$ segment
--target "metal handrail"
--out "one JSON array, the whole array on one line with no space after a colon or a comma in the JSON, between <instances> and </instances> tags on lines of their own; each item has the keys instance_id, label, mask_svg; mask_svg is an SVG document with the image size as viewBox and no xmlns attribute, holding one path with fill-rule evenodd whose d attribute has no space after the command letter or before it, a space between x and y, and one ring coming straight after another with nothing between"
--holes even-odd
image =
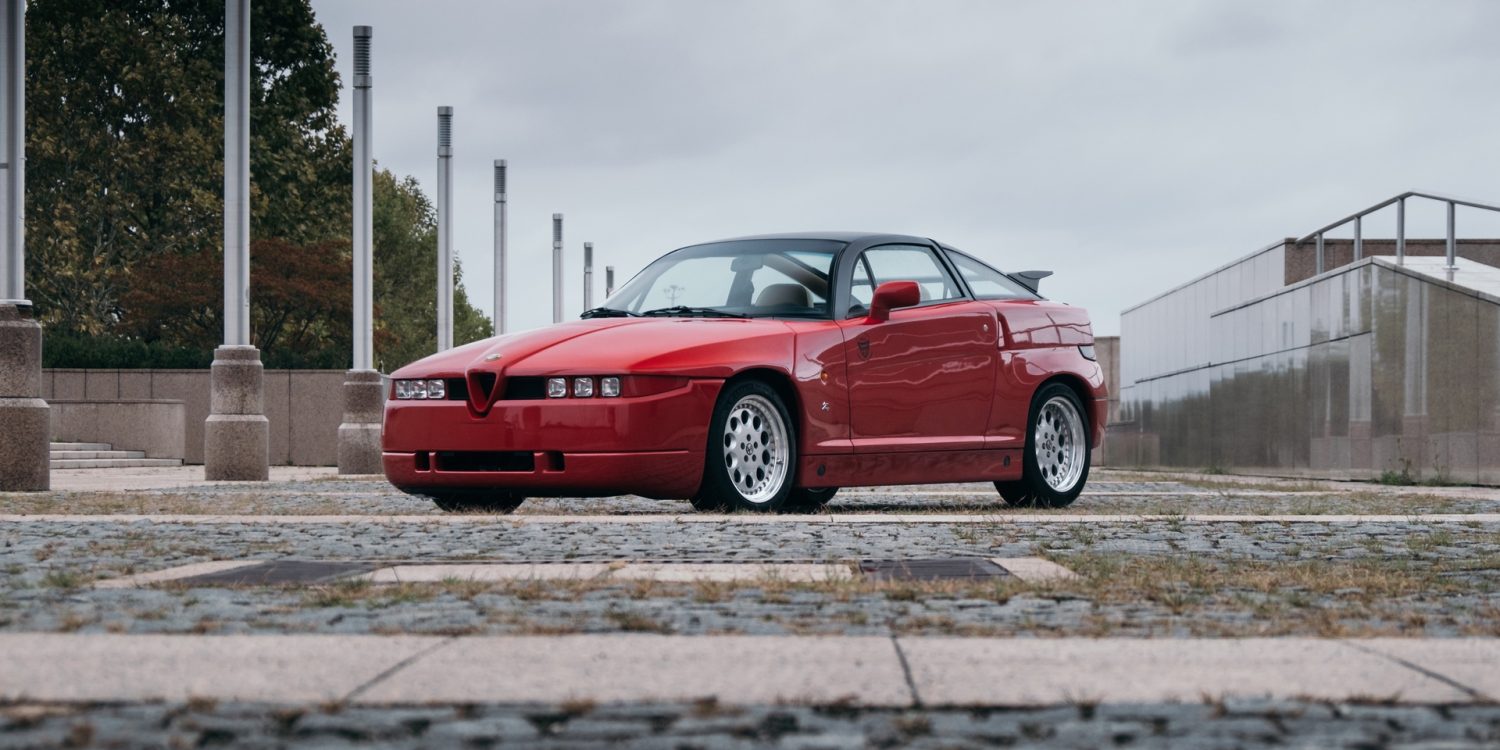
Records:
<instances>
[{"instance_id":1,"label":"metal handrail","mask_svg":"<svg viewBox=\"0 0 1500 750\"><path fill-rule=\"evenodd\" d=\"M1354 260L1359 260L1363 257L1362 236L1362 218L1393 204L1397 205L1397 222L1396 255L1398 264L1404 264L1405 246L1405 208L1407 198L1422 198L1445 203L1447 210L1446 260L1448 270L1456 270L1456 255L1455 208L1460 205L1500 213L1500 205L1424 191L1407 191L1329 224L1297 240L1293 244L1299 246L1311 239L1316 239L1316 274L1322 274L1325 269L1325 253L1324 236L1327 232L1353 222Z\"/></svg>"}]
</instances>

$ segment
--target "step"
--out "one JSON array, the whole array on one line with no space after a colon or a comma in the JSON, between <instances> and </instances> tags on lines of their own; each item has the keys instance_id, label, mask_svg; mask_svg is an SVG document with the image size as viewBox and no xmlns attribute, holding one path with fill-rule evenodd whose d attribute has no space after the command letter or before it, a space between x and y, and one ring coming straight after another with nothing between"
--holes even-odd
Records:
<instances>
[{"instance_id":1,"label":"step","mask_svg":"<svg viewBox=\"0 0 1500 750\"><path fill-rule=\"evenodd\" d=\"M51 442L50 449L54 451L66 450L91 451L103 451L112 450L113 446L109 444L84 442Z\"/></svg>"},{"instance_id":2,"label":"step","mask_svg":"<svg viewBox=\"0 0 1500 750\"><path fill-rule=\"evenodd\" d=\"M129 459L146 458L145 452L141 451L113 450L52 450L49 457L54 460L79 460L102 459Z\"/></svg>"},{"instance_id":3,"label":"step","mask_svg":"<svg viewBox=\"0 0 1500 750\"><path fill-rule=\"evenodd\" d=\"M182 465L182 461L178 459L131 458L127 459L73 459L51 460L51 469L102 469L164 467L176 467Z\"/></svg>"}]
</instances>

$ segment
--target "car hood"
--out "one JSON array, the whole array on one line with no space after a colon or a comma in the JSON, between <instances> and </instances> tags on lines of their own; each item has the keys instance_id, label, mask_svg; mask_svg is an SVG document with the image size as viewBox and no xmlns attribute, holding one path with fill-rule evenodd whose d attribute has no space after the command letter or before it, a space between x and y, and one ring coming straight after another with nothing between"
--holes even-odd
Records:
<instances>
[{"instance_id":1,"label":"car hood","mask_svg":"<svg viewBox=\"0 0 1500 750\"><path fill-rule=\"evenodd\" d=\"M574 321L534 330L485 339L427 357L394 371L392 378L457 377L478 370L514 376L637 374L669 374L696 377L728 377L747 366L766 366L789 372L793 353L792 329L784 321L769 319L698 318L607 318Z\"/></svg>"}]
</instances>

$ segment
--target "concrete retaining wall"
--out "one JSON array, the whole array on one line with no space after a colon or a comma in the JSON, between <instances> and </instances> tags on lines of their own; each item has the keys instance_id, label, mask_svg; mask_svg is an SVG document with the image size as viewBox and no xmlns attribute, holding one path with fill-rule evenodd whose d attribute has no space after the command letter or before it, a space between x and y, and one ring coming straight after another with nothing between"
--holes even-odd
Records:
<instances>
[{"instance_id":1,"label":"concrete retaining wall","mask_svg":"<svg viewBox=\"0 0 1500 750\"><path fill-rule=\"evenodd\" d=\"M270 426L270 464L277 465L334 466L337 462L337 431L342 418L342 384L346 373L341 370L266 370L264 374L264 407ZM203 464L204 424L209 413L210 377L209 370L109 370L51 369L43 371L43 397L50 401L177 400L183 402L185 413L184 461L193 464Z\"/></svg>"},{"instance_id":2,"label":"concrete retaining wall","mask_svg":"<svg viewBox=\"0 0 1500 750\"><path fill-rule=\"evenodd\" d=\"M184 459L187 406L179 400L152 400L86 401L52 400L50 406L51 438L56 441L109 443L117 450L143 451L149 458Z\"/></svg>"}]
</instances>

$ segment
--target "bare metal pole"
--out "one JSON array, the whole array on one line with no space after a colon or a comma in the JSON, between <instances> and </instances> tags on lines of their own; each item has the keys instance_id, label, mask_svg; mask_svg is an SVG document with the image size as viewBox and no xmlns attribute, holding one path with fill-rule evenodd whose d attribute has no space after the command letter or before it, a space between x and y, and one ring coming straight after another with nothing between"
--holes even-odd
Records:
<instances>
[{"instance_id":1,"label":"bare metal pole","mask_svg":"<svg viewBox=\"0 0 1500 750\"><path fill-rule=\"evenodd\" d=\"M1356 216L1353 222L1353 260L1357 261L1363 258L1362 231L1362 217Z\"/></svg>"},{"instance_id":2,"label":"bare metal pole","mask_svg":"<svg viewBox=\"0 0 1500 750\"><path fill-rule=\"evenodd\" d=\"M1446 266L1448 270L1456 270L1456 204L1448 201L1447 208Z\"/></svg>"},{"instance_id":3,"label":"bare metal pole","mask_svg":"<svg viewBox=\"0 0 1500 750\"><path fill-rule=\"evenodd\" d=\"M563 214L554 212L553 217L553 323L561 323L563 316Z\"/></svg>"},{"instance_id":4,"label":"bare metal pole","mask_svg":"<svg viewBox=\"0 0 1500 750\"><path fill-rule=\"evenodd\" d=\"M451 197L452 183L451 163L452 149L451 137L452 119L452 107L442 105L438 110L438 175L437 198L438 240L437 263L437 350L442 351L452 348L452 317L453 269L451 249L452 215Z\"/></svg>"},{"instance_id":5,"label":"bare metal pole","mask_svg":"<svg viewBox=\"0 0 1500 750\"><path fill-rule=\"evenodd\" d=\"M605 293L606 299L613 296L615 283L614 279L615 275L613 265L607 265L605 268L605 283L606 289Z\"/></svg>"},{"instance_id":6,"label":"bare metal pole","mask_svg":"<svg viewBox=\"0 0 1500 750\"><path fill-rule=\"evenodd\" d=\"M225 46L225 82L224 255L224 345L229 346L250 346L249 305L249 133L250 57L249 42L250 0L227 0L226 5Z\"/></svg>"},{"instance_id":7,"label":"bare metal pole","mask_svg":"<svg viewBox=\"0 0 1500 750\"><path fill-rule=\"evenodd\" d=\"M1405 247L1405 198L1400 198L1397 203L1396 247L1396 256L1398 265L1404 265Z\"/></svg>"},{"instance_id":8,"label":"bare metal pole","mask_svg":"<svg viewBox=\"0 0 1500 750\"><path fill-rule=\"evenodd\" d=\"M384 387L380 373L374 370L373 338L372 172L371 99L372 95L371 56L372 29L368 26L355 26L353 30L354 53L353 100L353 312L354 339L352 368L346 374L342 389L343 417L338 429L337 459L339 474L374 474L382 471L381 437Z\"/></svg>"},{"instance_id":9,"label":"bare metal pole","mask_svg":"<svg viewBox=\"0 0 1500 750\"><path fill-rule=\"evenodd\" d=\"M584 267L583 278L584 282L583 299L583 309L586 310L592 309L593 257L593 243L589 242L584 242Z\"/></svg>"},{"instance_id":10,"label":"bare metal pole","mask_svg":"<svg viewBox=\"0 0 1500 750\"><path fill-rule=\"evenodd\" d=\"M503 160L494 160L494 260L493 283L493 316L494 330L497 335L505 333L506 324L505 307L507 235L507 161Z\"/></svg>"},{"instance_id":11,"label":"bare metal pole","mask_svg":"<svg viewBox=\"0 0 1500 750\"><path fill-rule=\"evenodd\" d=\"M356 370L370 370L373 366L372 220L371 91L372 86L371 63L372 27L356 26L353 31L354 50L353 147L353 314L354 334L352 367Z\"/></svg>"},{"instance_id":12,"label":"bare metal pole","mask_svg":"<svg viewBox=\"0 0 1500 750\"><path fill-rule=\"evenodd\" d=\"M1316 237L1315 274L1320 274L1324 272L1325 268L1325 248L1324 235L1320 232Z\"/></svg>"},{"instance_id":13,"label":"bare metal pole","mask_svg":"<svg viewBox=\"0 0 1500 750\"><path fill-rule=\"evenodd\" d=\"M3 134L0 157L4 174L0 204L0 256L0 301L25 303L24 195L25 173L25 0L6 0L0 23L5 26L1 35L5 47L0 53L0 72L4 112L0 117L0 130Z\"/></svg>"}]
</instances>

